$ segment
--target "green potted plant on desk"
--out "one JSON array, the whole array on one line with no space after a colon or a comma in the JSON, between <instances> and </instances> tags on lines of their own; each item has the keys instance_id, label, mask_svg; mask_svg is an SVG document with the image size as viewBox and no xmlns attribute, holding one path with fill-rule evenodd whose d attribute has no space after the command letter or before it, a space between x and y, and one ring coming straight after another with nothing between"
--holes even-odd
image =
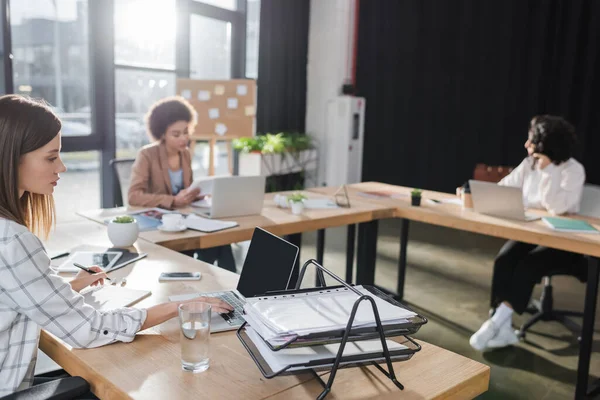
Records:
<instances>
[{"instance_id":1,"label":"green potted plant on desk","mask_svg":"<svg viewBox=\"0 0 600 400\"><path fill-rule=\"evenodd\" d=\"M307 198L305 195L299 192L297 192L290 195L287 198L293 214L297 215L302 214L302 213L304 209L304 202Z\"/></svg>"},{"instance_id":2,"label":"green potted plant on desk","mask_svg":"<svg viewBox=\"0 0 600 400\"><path fill-rule=\"evenodd\" d=\"M411 205L414 206L420 206L421 202L422 195L422 191L419 189L413 189L411 192Z\"/></svg>"},{"instance_id":3,"label":"green potted plant on desk","mask_svg":"<svg viewBox=\"0 0 600 400\"><path fill-rule=\"evenodd\" d=\"M107 230L109 239L115 247L128 247L133 245L137 239L139 234L139 228L135 219L127 214L122 216L117 216L109 222Z\"/></svg>"}]
</instances>

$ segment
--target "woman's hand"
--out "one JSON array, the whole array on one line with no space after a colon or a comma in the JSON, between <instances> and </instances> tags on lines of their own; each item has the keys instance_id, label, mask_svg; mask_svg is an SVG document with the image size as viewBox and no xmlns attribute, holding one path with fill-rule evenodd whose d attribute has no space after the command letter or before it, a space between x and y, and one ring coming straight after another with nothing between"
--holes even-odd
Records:
<instances>
[{"instance_id":1,"label":"woman's hand","mask_svg":"<svg viewBox=\"0 0 600 400\"><path fill-rule=\"evenodd\" d=\"M193 302L200 302L209 303L212 307L211 306L212 311L220 313L228 313L233 310L233 307L224 301L220 299L211 297L199 297L177 303L182 304Z\"/></svg>"},{"instance_id":2,"label":"woman's hand","mask_svg":"<svg viewBox=\"0 0 600 400\"><path fill-rule=\"evenodd\" d=\"M547 156L541 153L535 153L531 156L536 159L536 164L540 170L545 168L552 163L552 160Z\"/></svg>"},{"instance_id":3,"label":"woman's hand","mask_svg":"<svg viewBox=\"0 0 600 400\"><path fill-rule=\"evenodd\" d=\"M187 188L182 190L175 196L173 204L175 208L183 207L187 206L196 200L200 194L200 189L198 188L193 189Z\"/></svg>"},{"instance_id":4,"label":"woman's hand","mask_svg":"<svg viewBox=\"0 0 600 400\"><path fill-rule=\"evenodd\" d=\"M70 283L72 289L78 292L88 286L95 286L104 284L104 279L108 277L103 271L103 269L97 266L93 266L88 268L97 273L90 274L87 272L82 270L78 272L74 279Z\"/></svg>"}]
</instances>

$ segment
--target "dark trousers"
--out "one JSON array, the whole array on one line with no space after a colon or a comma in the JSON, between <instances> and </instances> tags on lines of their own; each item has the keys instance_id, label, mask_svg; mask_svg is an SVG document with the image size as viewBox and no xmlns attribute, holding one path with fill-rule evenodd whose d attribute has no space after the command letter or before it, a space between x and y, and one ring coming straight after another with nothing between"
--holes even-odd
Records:
<instances>
[{"instance_id":1,"label":"dark trousers","mask_svg":"<svg viewBox=\"0 0 600 400\"><path fill-rule=\"evenodd\" d=\"M492 284L491 306L495 308L503 301L509 302L517 314L522 314L527 308L535 284L540 282L544 276L559 274L574 275L581 280L585 279L585 268L584 257L578 254L510 240L502 247L495 260Z\"/></svg>"},{"instance_id":2,"label":"dark trousers","mask_svg":"<svg viewBox=\"0 0 600 400\"><path fill-rule=\"evenodd\" d=\"M62 370L58 370L54 371L45 374L35 375L33 381L32 386L34 386L50 382L58 379L71 377L66 371ZM100 400L93 393L89 392L88 393L77 397L76 400Z\"/></svg>"},{"instance_id":3,"label":"dark trousers","mask_svg":"<svg viewBox=\"0 0 600 400\"><path fill-rule=\"evenodd\" d=\"M235 261L232 250L230 245L225 245L212 248L183 251L182 253L192 257L196 254L199 260L212 264L216 261L218 262L218 266L229 271L236 272L236 266Z\"/></svg>"}]
</instances>

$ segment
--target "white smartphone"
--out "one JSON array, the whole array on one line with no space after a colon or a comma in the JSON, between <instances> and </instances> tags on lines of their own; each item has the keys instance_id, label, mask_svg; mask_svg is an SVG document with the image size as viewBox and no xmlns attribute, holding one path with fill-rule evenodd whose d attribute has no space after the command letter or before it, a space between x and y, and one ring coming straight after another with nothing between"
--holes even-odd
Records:
<instances>
[{"instance_id":1,"label":"white smartphone","mask_svg":"<svg viewBox=\"0 0 600 400\"><path fill-rule=\"evenodd\" d=\"M186 280L201 280L201 272L162 272L159 277L159 281L165 281Z\"/></svg>"}]
</instances>

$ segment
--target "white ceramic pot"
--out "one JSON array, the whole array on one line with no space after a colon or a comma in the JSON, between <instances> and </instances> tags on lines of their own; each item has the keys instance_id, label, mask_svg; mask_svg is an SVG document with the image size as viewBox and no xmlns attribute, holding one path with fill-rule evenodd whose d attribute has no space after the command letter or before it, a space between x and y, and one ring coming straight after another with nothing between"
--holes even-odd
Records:
<instances>
[{"instance_id":1,"label":"white ceramic pot","mask_svg":"<svg viewBox=\"0 0 600 400\"><path fill-rule=\"evenodd\" d=\"M119 223L111 221L108 225L108 235L109 239L115 247L128 247L133 245L137 239L139 233L139 229L138 225L136 221L129 223Z\"/></svg>"},{"instance_id":2,"label":"white ceramic pot","mask_svg":"<svg viewBox=\"0 0 600 400\"><path fill-rule=\"evenodd\" d=\"M301 202L294 202L290 201L291 210L293 214L298 215L302 214L305 206L303 201Z\"/></svg>"}]
</instances>

